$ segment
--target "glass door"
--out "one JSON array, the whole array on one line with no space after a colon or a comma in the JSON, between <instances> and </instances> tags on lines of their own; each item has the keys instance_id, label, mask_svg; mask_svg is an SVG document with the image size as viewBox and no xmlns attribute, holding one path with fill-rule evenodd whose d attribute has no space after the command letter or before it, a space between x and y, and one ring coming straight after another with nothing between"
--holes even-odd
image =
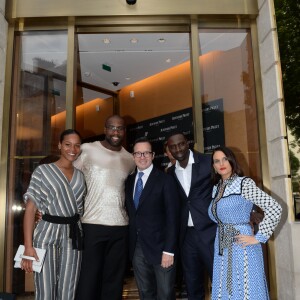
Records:
<instances>
[{"instance_id":1,"label":"glass door","mask_svg":"<svg viewBox=\"0 0 300 300\"><path fill-rule=\"evenodd\" d=\"M24 208L22 196L28 187L31 174L37 165L54 160L58 154L58 143L60 132L65 129L66 89L67 31L36 31L19 34L15 39L14 66L11 121L10 131L9 170L8 174L9 178L8 211L8 226L9 230L7 236L7 261L12 262L18 246L23 242L23 212ZM27 291L33 291L32 274L26 274L19 269L12 269L13 263L8 264L6 278L7 284L11 283L14 292L18 294Z\"/></svg>"}]
</instances>

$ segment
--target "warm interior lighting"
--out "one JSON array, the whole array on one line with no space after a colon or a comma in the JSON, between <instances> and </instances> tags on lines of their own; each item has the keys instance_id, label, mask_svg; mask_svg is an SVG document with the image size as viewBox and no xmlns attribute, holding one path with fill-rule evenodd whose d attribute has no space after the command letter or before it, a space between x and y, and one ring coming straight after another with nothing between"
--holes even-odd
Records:
<instances>
[{"instance_id":1,"label":"warm interior lighting","mask_svg":"<svg viewBox=\"0 0 300 300\"><path fill-rule=\"evenodd\" d=\"M19 212L23 210L23 207L20 205L13 205L12 207L12 211L17 212Z\"/></svg>"}]
</instances>

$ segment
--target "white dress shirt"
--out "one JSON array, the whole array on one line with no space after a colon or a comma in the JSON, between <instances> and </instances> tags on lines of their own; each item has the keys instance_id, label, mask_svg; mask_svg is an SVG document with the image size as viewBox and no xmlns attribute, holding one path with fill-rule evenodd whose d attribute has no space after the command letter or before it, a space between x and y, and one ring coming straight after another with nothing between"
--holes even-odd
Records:
<instances>
[{"instance_id":1,"label":"white dress shirt","mask_svg":"<svg viewBox=\"0 0 300 300\"><path fill-rule=\"evenodd\" d=\"M183 188L188 198L190 190L191 185L192 173L192 165L195 161L194 160L193 153L190 149L189 151L189 158L187 166L184 168L181 167L178 161L176 161L175 166L175 172L177 177ZM189 210L188 226L194 226L190 211Z\"/></svg>"}]
</instances>

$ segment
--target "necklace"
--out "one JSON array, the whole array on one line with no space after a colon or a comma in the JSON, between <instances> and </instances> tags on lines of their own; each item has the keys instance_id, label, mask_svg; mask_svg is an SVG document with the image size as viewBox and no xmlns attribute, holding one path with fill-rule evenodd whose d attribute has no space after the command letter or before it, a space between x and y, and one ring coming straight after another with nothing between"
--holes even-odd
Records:
<instances>
[{"instance_id":1,"label":"necklace","mask_svg":"<svg viewBox=\"0 0 300 300\"><path fill-rule=\"evenodd\" d=\"M73 170L74 169L73 165L72 165L68 167L59 165L60 164L55 163L58 168L68 170Z\"/></svg>"}]
</instances>

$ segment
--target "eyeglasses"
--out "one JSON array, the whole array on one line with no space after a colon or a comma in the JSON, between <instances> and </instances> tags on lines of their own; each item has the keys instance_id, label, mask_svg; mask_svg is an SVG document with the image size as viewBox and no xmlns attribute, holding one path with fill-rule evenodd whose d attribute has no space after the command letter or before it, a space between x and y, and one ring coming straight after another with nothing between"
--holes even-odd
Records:
<instances>
[{"instance_id":1,"label":"eyeglasses","mask_svg":"<svg viewBox=\"0 0 300 300\"><path fill-rule=\"evenodd\" d=\"M137 158L141 158L143 156L146 158L148 158L152 156L153 154L153 152L147 151L143 152L135 152L134 151L133 156Z\"/></svg>"},{"instance_id":2,"label":"eyeglasses","mask_svg":"<svg viewBox=\"0 0 300 300\"><path fill-rule=\"evenodd\" d=\"M118 132L123 131L125 130L125 126L117 126L110 125L106 126L107 129L111 131L116 131Z\"/></svg>"}]
</instances>

